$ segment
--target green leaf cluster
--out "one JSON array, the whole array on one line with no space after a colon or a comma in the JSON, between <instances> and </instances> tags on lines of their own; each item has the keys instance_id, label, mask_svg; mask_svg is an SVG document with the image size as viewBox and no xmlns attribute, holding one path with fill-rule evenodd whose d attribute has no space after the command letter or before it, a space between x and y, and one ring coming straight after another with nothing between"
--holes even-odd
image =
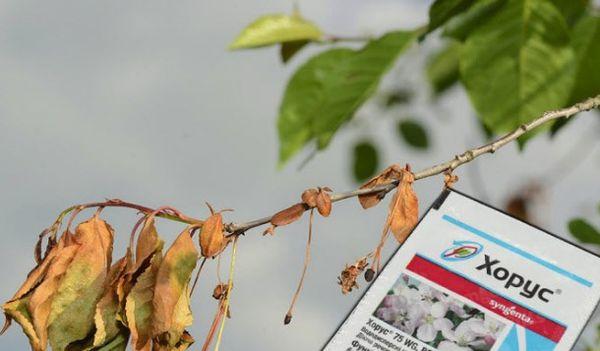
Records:
<instances>
[{"instance_id":1,"label":"green leaf cluster","mask_svg":"<svg viewBox=\"0 0 600 351\"><path fill-rule=\"evenodd\" d=\"M277 123L280 144L279 163L283 165L310 143L320 150L326 149L336 133L376 91L381 79L404 51L417 39L424 40L437 31L448 41L444 48L432 56L427 65L426 76L435 95L439 95L455 84L462 84L485 130L491 134L498 134L513 130L537 117L545 111L566 106L600 93L600 71L597 67L600 60L600 17L592 11L588 0L435 0L429 11L429 24L411 31L392 31L376 39L370 39L359 49L341 47L329 48L311 58L299 67L288 82L280 108ZM323 44L338 42L344 38L332 40L311 22L305 21L297 12L290 16L274 15L262 17L245 29L233 43L231 48L249 48L278 44L284 62L309 43L317 41ZM410 146L425 147L428 139L414 125L406 124L398 130ZM519 139L521 146L534 135L531 131ZM561 123L552 127L553 134L565 123ZM536 128L535 133L539 133L544 128Z\"/></svg>"}]
</instances>

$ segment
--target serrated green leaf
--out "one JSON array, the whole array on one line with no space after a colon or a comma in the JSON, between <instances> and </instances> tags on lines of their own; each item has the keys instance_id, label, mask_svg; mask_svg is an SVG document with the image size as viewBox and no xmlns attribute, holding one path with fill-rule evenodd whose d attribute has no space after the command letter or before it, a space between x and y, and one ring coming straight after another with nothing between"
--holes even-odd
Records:
<instances>
[{"instance_id":1,"label":"serrated green leaf","mask_svg":"<svg viewBox=\"0 0 600 351\"><path fill-rule=\"evenodd\" d=\"M420 149L426 149L429 145L429 141L427 133L424 127L418 122L414 120L403 120L398 123L398 131L399 135L403 138L406 143L415 148Z\"/></svg>"},{"instance_id":2,"label":"serrated green leaf","mask_svg":"<svg viewBox=\"0 0 600 351\"><path fill-rule=\"evenodd\" d=\"M303 40L316 41L321 39L323 34L317 26L296 14L289 15L281 14L264 15L245 28L234 41L229 48L233 50L261 47L276 44Z\"/></svg>"},{"instance_id":3,"label":"serrated green leaf","mask_svg":"<svg viewBox=\"0 0 600 351\"><path fill-rule=\"evenodd\" d=\"M353 173L354 179L358 182L363 182L375 175L376 172L379 168L379 156L376 148L370 141L363 141L356 144L353 149Z\"/></svg>"},{"instance_id":4,"label":"serrated green leaf","mask_svg":"<svg viewBox=\"0 0 600 351\"><path fill-rule=\"evenodd\" d=\"M600 232L593 226L584 219L579 218L570 221L568 226L570 233L582 243L600 245Z\"/></svg>"},{"instance_id":5,"label":"serrated green leaf","mask_svg":"<svg viewBox=\"0 0 600 351\"><path fill-rule=\"evenodd\" d=\"M465 40L470 33L488 20L508 1L506 0L479 0L465 12L451 19L444 28L442 36L462 41Z\"/></svg>"},{"instance_id":6,"label":"serrated green leaf","mask_svg":"<svg viewBox=\"0 0 600 351\"><path fill-rule=\"evenodd\" d=\"M459 61L460 43L454 42L448 45L442 50L434 55L430 60L426 68L426 74L435 94L437 95L443 92L455 84L459 79Z\"/></svg>"},{"instance_id":7,"label":"serrated green leaf","mask_svg":"<svg viewBox=\"0 0 600 351\"><path fill-rule=\"evenodd\" d=\"M429 22L427 32L428 34L443 25L449 20L455 16L465 11L471 7L476 1L474 0L436 0L431 6L429 10Z\"/></svg>"},{"instance_id":8,"label":"serrated green leaf","mask_svg":"<svg viewBox=\"0 0 600 351\"><path fill-rule=\"evenodd\" d=\"M415 36L414 32L397 31L389 33L378 39L368 43L361 50L341 49L331 49L312 58L297 70L289 82L280 109L278 124L280 147L279 164L283 165L310 141L316 141L318 149L326 148L334 134L375 91L381 78L388 70L402 51L412 43Z\"/></svg>"},{"instance_id":9,"label":"serrated green leaf","mask_svg":"<svg viewBox=\"0 0 600 351\"><path fill-rule=\"evenodd\" d=\"M570 90L574 82L572 61L575 54L570 46L567 26L561 14L549 0L509 0L493 17L470 33L461 51L460 60L461 78L473 104L483 122L495 133L500 133L515 129L522 124L528 122L545 111L562 107L568 102ZM518 140L522 143L534 133L529 133ZM536 129L535 134L550 127L543 126Z\"/></svg>"},{"instance_id":10,"label":"serrated green leaf","mask_svg":"<svg viewBox=\"0 0 600 351\"><path fill-rule=\"evenodd\" d=\"M570 100L571 103L576 103L586 98L595 96L600 93L600 16L588 16L581 19L574 27L572 37L575 50L576 64L576 82Z\"/></svg>"}]
</instances>

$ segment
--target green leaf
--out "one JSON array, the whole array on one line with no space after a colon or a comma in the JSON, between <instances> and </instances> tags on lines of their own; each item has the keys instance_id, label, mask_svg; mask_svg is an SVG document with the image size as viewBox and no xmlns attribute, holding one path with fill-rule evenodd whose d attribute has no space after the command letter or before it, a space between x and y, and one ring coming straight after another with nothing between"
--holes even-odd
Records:
<instances>
[{"instance_id":1,"label":"green leaf","mask_svg":"<svg viewBox=\"0 0 600 351\"><path fill-rule=\"evenodd\" d=\"M580 218L572 220L568 223L569 232L582 243L600 245L600 232L585 220Z\"/></svg>"},{"instance_id":2,"label":"green leaf","mask_svg":"<svg viewBox=\"0 0 600 351\"><path fill-rule=\"evenodd\" d=\"M414 120L403 120L398 123L398 131L400 136L411 146L418 149L426 149L429 145L429 141L427 133L424 127L418 122Z\"/></svg>"},{"instance_id":3,"label":"green leaf","mask_svg":"<svg viewBox=\"0 0 600 351\"><path fill-rule=\"evenodd\" d=\"M359 50L337 48L326 51L312 58L297 70L288 83L280 109L278 124L280 147L279 164L283 165L309 142L316 141L319 150L326 148L336 131L353 116L356 111L375 91L381 78L390 68L400 53L412 43L415 36L414 32L399 31L389 33L378 39L370 42Z\"/></svg>"},{"instance_id":4,"label":"green leaf","mask_svg":"<svg viewBox=\"0 0 600 351\"><path fill-rule=\"evenodd\" d=\"M500 9L508 0L479 0L465 12L453 18L448 22L443 31L443 36L456 39L461 41L465 40L470 33L484 23Z\"/></svg>"},{"instance_id":5,"label":"green leaf","mask_svg":"<svg viewBox=\"0 0 600 351\"><path fill-rule=\"evenodd\" d=\"M477 1L473 0L436 0L432 5L429 10L429 22L428 26L427 33L430 33L444 24L449 20L455 16L463 12L473 5Z\"/></svg>"},{"instance_id":6,"label":"green leaf","mask_svg":"<svg viewBox=\"0 0 600 351\"><path fill-rule=\"evenodd\" d=\"M307 40L301 40L297 41L294 41L282 43L280 46L280 56L282 63L286 63L303 48L310 42Z\"/></svg>"},{"instance_id":7,"label":"green leaf","mask_svg":"<svg viewBox=\"0 0 600 351\"><path fill-rule=\"evenodd\" d=\"M383 106L386 108L391 108L395 106L409 103L413 97L413 91L403 88L397 88L387 93L384 97L383 102Z\"/></svg>"},{"instance_id":8,"label":"green leaf","mask_svg":"<svg viewBox=\"0 0 600 351\"><path fill-rule=\"evenodd\" d=\"M589 0L552 0L553 3L559 10L563 15L567 22L570 26L577 22L577 21L585 12L589 5Z\"/></svg>"},{"instance_id":9,"label":"green leaf","mask_svg":"<svg viewBox=\"0 0 600 351\"><path fill-rule=\"evenodd\" d=\"M459 61L460 43L453 42L445 47L444 49L434 55L427 64L426 71L427 77L436 95L440 94L455 84L459 79Z\"/></svg>"},{"instance_id":10,"label":"green leaf","mask_svg":"<svg viewBox=\"0 0 600 351\"><path fill-rule=\"evenodd\" d=\"M322 39L322 32L317 26L301 17L299 14L287 15L281 14L264 15L245 28L234 41L229 48L233 50L240 49L254 48L281 43L305 40L312 40L316 41Z\"/></svg>"},{"instance_id":11,"label":"green leaf","mask_svg":"<svg viewBox=\"0 0 600 351\"><path fill-rule=\"evenodd\" d=\"M576 25L573 30L573 45L575 49L576 64L575 85L571 95L570 102L575 103L589 97L592 97L600 93L600 71L599 67L600 61L600 16L588 16L581 19Z\"/></svg>"},{"instance_id":12,"label":"green leaf","mask_svg":"<svg viewBox=\"0 0 600 351\"><path fill-rule=\"evenodd\" d=\"M376 147L370 141L363 141L355 144L353 151L353 174L356 181L361 183L375 175L376 172L379 168L379 159Z\"/></svg>"},{"instance_id":13,"label":"green leaf","mask_svg":"<svg viewBox=\"0 0 600 351\"><path fill-rule=\"evenodd\" d=\"M545 111L562 107L568 102L570 91L574 81L572 62L574 54L569 42L567 26L560 12L549 0L509 0L491 19L471 32L464 44L460 56L461 77L473 104L483 122L495 133L500 133L515 129L522 124L530 121ZM520 142L532 136L529 132ZM538 132L550 126L535 129Z\"/></svg>"}]
</instances>

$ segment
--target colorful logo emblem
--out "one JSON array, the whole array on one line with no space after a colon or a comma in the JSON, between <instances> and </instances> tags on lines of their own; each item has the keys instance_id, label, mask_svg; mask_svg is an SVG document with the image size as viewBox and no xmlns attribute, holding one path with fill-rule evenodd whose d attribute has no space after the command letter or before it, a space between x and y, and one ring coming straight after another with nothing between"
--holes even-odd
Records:
<instances>
[{"instance_id":1,"label":"colorful logo emblem","mask_svg":"<svg viewBox=\"0 0 600 351\"><path fill-rule=\"evenodd\" d=\"M483 245L476 242L468 241L454 241L453 246L441 253L441 258L446 261L460 261L470 259L478 255L483 249Z\"/></svg>"}]
</instances>

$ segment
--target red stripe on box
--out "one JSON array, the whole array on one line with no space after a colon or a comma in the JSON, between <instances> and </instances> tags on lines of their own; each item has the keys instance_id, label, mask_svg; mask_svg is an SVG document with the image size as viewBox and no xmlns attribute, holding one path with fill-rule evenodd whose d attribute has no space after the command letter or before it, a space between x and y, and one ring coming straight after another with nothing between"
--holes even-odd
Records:
<instances>
[{"instance_id":1,"label":"red stripe on box","mask_svg":"<svg viewBox=\"0 0 600 351\"><path fill-rule=\"evenodd\" d=\"M501 296L496 294L461 276L444 268L443 267L420 256L415 255L408 265L407 269L468 299L509 320L541 335L557 343L559 342L566 329L563 325L557 323L534 312Z\"/></svg>"}]
</instances>

